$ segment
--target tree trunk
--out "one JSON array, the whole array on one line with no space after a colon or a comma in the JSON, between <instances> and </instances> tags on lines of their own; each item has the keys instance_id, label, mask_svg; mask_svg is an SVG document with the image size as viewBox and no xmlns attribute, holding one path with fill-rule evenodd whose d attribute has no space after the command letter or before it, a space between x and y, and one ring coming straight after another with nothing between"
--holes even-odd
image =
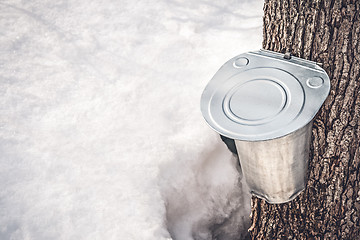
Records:
<instances>
[{"instance_id":1,"label":"tree trunk","mask_svg":"<svg viewBox=\"0 0 360 240\"><path fill-rule=\"evenodd\" d=\"M331 79L331 93L316 117L312 131L312 141L310 155L308 179L306 190L294 200L285 204L268 204L263 200L253 197L252 202L252 224L249 230L252 239L360 239L360 228L359 224L360 212L360 175L359 171L360 159L360 82L359 78L360 60L360 1L322 0L266 0L264 7L264 32L263 48L270 50L284 53L289 52L293 55L321 63Z\"/></svg>"}]
</instances>

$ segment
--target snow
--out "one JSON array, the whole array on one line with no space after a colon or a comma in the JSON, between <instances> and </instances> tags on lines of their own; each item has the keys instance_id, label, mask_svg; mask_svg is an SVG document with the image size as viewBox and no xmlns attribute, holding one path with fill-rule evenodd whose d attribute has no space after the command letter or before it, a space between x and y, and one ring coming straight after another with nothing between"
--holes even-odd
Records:
<instances>
[{"instance_id":1,"label":"snow","mask_svg":"<svg viewBox=\"0 0 360 240\"><path fill-rule=\"evenodd\" d=\"M223 63L235 55L261 47L262 1L236 1L228 0L217 2L206 0L187 1L169 0L150 1L110 0L97 1L53 0L1 0L0 5L0 227L0 239L19 240L66 239L187 240L241 238L248 227L249 209L249 196L239 174L237 162L217 135L207 126L200 113L199 104L201 93L208 81Z\"/></svg>"}]
</instances>

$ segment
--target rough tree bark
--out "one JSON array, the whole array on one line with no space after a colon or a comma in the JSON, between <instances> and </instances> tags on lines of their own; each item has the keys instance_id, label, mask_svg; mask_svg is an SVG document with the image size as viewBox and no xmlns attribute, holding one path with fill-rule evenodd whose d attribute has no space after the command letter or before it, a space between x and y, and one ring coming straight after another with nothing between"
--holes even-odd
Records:
<instances>
[{"instance_id":1,"label":"rough tree bark","mask_svg":"<svg viewBox=\"0 0 360 240\"><path fill-rule=\"evenodd\" d=\"M266 0L264 6L264 33L263 48L283 53L291 51L292 55L322 63L331 80L331 92L316 118L312 132L312 140L307 189L293 201L285 204L274 205L268 204L263 200L253 197L252 202L252 224L249 230L252 239L360 239L360 228L359 224L360 210L360 174L359 170L360 160L360 81L359 77L360 61L360 0Z\"/></svg>"}]
</instances>

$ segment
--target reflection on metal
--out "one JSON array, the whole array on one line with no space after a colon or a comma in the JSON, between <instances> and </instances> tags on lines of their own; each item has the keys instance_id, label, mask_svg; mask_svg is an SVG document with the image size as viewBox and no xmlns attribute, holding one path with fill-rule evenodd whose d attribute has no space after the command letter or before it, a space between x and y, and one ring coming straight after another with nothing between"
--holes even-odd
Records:
<instances>
[{"instance_id":1,"label":"reflection on metal","mask_svg":"<svg viewBox=\"0 0 360 240\"><path fill-rule=\"evenodd\" d=\"M325 71L315 63L302 59L269 51L261 50L262 51L244 53L230 60L223 65L207 85L201 99L201 111L209 126L222 135L235 140L237 150L245 178L253 194L266 200L271 203L282 203L292 200L305 188L312 123L314 117L330 92L330 81Z\"/></svg>"}]
</instances>

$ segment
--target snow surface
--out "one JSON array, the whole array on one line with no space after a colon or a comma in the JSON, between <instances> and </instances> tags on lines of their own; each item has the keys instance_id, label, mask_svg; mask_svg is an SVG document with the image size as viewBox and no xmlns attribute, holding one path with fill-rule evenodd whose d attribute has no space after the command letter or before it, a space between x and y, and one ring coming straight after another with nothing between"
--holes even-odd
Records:
<instances>
[{"instance_id":1,"label":"snow surface","mask_svg":"<svg viewBox=\"0 0 360 240\"><path fill-rule=\"evenodd\" d=\"M249 196L241 183L236 161L217 135L207 126L200 113L199 102L203 88L222 64L235 55L261 47L262 1L160 0L156 1L106 0L99 1L51 0L0 0L0 232L0 239L25 240L69 239L73 240L92 239L156 240L167 239L181 240L198 239L241 239L248 226L249 210Z\"/></svg>"}]
</instances>

